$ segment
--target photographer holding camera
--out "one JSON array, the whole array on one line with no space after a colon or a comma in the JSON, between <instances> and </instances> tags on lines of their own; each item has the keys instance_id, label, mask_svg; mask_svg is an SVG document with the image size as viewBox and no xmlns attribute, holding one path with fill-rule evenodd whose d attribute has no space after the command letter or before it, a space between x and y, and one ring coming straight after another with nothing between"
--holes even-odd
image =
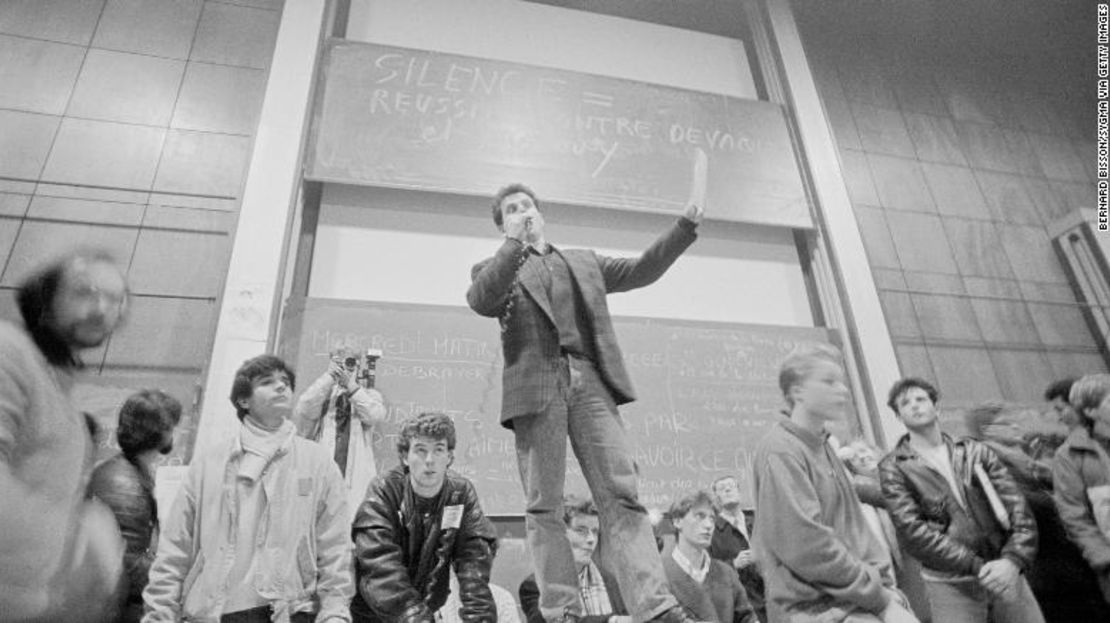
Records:
<instances>
[{"instance_id":1,"label":"photographer holding camera","mask_svg":"<svg viewBox=\"0 0 1110 623\"><path fill-rule=\"evenodd\" d=\"M323 445L334 458L342 473L348 490L348 508L352 517L360 505L369 484L376 472L372 443L372 426L385 420L386 412L382 396L367 380L372 378L368 362L361 362L354 352L344 347L331 352L328 370L309 386L298 399L293 416L299 434Z\"/></svg>"}]
</instances>

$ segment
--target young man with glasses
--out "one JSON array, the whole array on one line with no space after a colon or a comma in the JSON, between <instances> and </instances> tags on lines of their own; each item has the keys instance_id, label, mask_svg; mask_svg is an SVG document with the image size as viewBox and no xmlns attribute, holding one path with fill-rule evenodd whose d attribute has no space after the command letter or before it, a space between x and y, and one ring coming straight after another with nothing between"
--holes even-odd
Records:
<instances>
[{"instance_id":1,"label":"young man with glasses","mask_svg":"<svg viewBox=\"0 0 1110 623\"><path fill-rule=\"evenodd\" d=\"M593 555L597 546L600 529L598 511L592 500L569 496L564 500L563 517L566 528L566 535L571 548L578 585L576 595L582 601L581 608L583 615L580 620L584 623L630 623L632 619L628 616L619 591L616 579L611 575L601 570L593 561ZM540 593L534 573L521 582L519 593L522 608L529 623L544 623L544 618L540 610Z\"/></svg>"}]
</instances>

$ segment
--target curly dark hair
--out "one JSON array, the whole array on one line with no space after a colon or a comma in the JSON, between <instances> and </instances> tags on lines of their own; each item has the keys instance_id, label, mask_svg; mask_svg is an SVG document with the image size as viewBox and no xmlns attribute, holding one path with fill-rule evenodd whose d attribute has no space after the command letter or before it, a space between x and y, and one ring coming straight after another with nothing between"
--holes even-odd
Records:
<instances>
[{"instance_id":1,"label":"curly dark hair","mask_svg":"<svg viewBox=\"0 0 1110 623\"><path fill-rule=\"evenodd\" d=\"M519 192L527 194L531 198L537 209L540 207L540 202L535 193L531 188L521 183L513 183L499 189L495 195L491 207L492 217L495 224L499 229L503 229L503 215L501 209L501 202L508 196Z\"/></svg>"},{"instance_id":2,"label":"curly dark hair","mask_svg":"<svg viewBox=\"0 0 1110 623\"><path fill-rule=\"evenodd\" d=\"M413 439L418 436L437 440L446 440L449 451L454 451L457 440L455 426L450 417L440 412L425 412L415 416L410 417L403 422L398 433L397 444L397 450L400 457L405 457L408 453Z\"/></svg>"},{"instance_id":3,"label":"curly dark hair","mask_svg":"<svg viewBox=\"0 0 1110 623\"><path fill-rule=\"evenodd\" d=\"M281 372L285 374L291 391L295 390L295 374L283 360L273 355L264 354L245 361L236 372L230 396L231 403L235 406L238 418L242 420L248 411L239 405L238 401L242 399L249 399L253 393L252 382L257 379L275 372Z\"/></svg>"},{"instance_id":4,"label":"curly dark hair","mask_svg":"<svg viewBox=\"0 0 1110 623\"><path fill-rule=\"evenodd\" d=\"M1072 387L1077 380L1076 378L1068 378L1055 381L1047 387L1044 393L1044 399L1050 402L1057 398L1062 398L1065 402L1069 402L1070 392Z\"/></svg>"},{"instance_id":5,"label":"curly dark hair","mask_svg":"<svg viewBox=\"0 0 1110 623\"><path fill-rule=\"evenodd\" d=\"M117 432L117 439L124 456L131 459L148 450L160 449L165 445L165 436L174 429L180 421L182 413L182 405L178 400L163 391L151 389L146 389L135 393L126 400L120 410Z\"/></svg>"},{"instance_id":6,"label":"curly dark hair","mask_svg":"<svg viewBox=\"0 0 1110 623\"><path fill-rule=\"evenodd\" d=\"M908 377L899 380L892 386L888 394L887 406L893 410L896 415L898 415L897 401L899 397L907 391L913 388L918 388L924 390L932 402L936 404L940 396L939 392L935 386L923 379L916 377Z\"/></svg>"}]
</instances>

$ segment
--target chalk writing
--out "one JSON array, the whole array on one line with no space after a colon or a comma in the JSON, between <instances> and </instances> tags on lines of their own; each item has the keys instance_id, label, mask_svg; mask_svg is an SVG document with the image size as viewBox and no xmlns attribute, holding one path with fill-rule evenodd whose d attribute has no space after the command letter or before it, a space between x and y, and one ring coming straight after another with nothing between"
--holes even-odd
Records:
<instances>
[{"instance_id":1,"label":"chalk writing","mask_svg":"<svg viewBox=\"0 0 1110 623\"><path fill-rule=\"evenodd\" d=\"M809 208L782 109L773 103L725 97L543 67L349 41L328 43L327 64L308 170L312 179L446 190L453 192L488 192L490 180L524 176L543 186L549 200L622 208L681 209L690 192L688 172L698 149L707 154L707 198L717 218L810 228Z\"/></svg>"},{"instance_id":2,"label":"chalk writing","mask_svg":"<svg viewBox=\"0 0 1110 623\"><path fill-rule=\"evenodd\" d=\"M709 486L714 478L728 474L737 476L749 506L751 454L776 418L783 402L776 375L778 363L795 343L819 341L826 335L821 329L752 327L747 325L689 324L616 318L613 325L639 399L620 408L640 478L640 496L644 504L665 507L680 493ZM315 378L326 370L328 346L338 344L381 348L385 354L378 364L378 386L386 399L387 417L371 429L380 469L396 465L397 426L406 418L425 411L444 411L455 421L457 436L454 468L479 484L485 510L490 514L520 513L524 506L513 433L500 423L502 361L497 324L464 308L313 302L305 310L297 372L304 378ZM567 445L567 491L586 491L581 468Z\"/></svg>"}]
</instances>

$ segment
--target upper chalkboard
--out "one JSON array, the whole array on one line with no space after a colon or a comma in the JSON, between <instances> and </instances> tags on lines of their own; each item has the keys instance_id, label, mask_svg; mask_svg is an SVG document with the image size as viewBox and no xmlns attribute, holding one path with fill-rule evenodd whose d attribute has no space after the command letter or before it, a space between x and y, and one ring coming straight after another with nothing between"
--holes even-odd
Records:
<instances>
[{"instance_id":1,"label":"upper chalkboard","mask_svg":"<svg viewBox=\"0 0 1110 623\"><path fill-rule=\"evenodd\" d=\"M676 496L697 487L708 487L717 476L733 474L739 478L746 504L751 505L750 463L754 448L784 403L776 382L779 363L796 344L830 341L826 329L616 318L613 323L639 400L620 408L640 467L640 494L645 505L665 508ZM290 310L285 325L296 325L296 316L303 313L298 343L287 345L302 387L326 371L329 351L341 344L364 352L368 348L382 349L377 384L388 406L388 422L375 430L375 452L380 470L398 464L395 448L397 424L409 415L428 410L444 411L454 417L459 432L454 469L474 480L488 514L520 514L524 506L511 432L499 424L502 361L497 321L476 315L468 308L309 299L302 310ZM577 464L569 462L567 492L588 492Z\"/></svg>"},{"instance_id":2,"label":"upper chalkboard","mask_svg":"<svg viewBox=\"0 0 1110 623\"><path fill-rule=\"evenodd\" d=\"M307 178L318 181L419 189L491 196L500 186L517 180L531 185L543 199L561 203L649 211L680 212L691 191L691 170L699 148L708 156L707 214L710 218L800 228L812 227L808 204L782 109L774 104L567 71L443 53L332 39L328 44L307 163Z\"/></svg>"}]
</instances>

